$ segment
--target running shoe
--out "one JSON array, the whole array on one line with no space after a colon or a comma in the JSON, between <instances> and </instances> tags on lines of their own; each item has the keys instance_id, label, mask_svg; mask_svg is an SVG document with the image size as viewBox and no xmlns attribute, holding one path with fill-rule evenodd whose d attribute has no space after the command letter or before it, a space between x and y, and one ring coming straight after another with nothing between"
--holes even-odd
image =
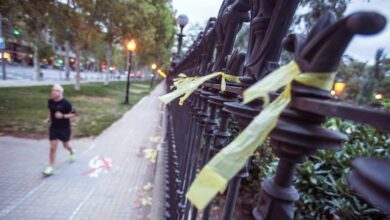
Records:
<instances>
[{"instance_id":1,"label":"running shoe","mask_svg":"<svg viewBox=\"0 0 390 220\"><path fill-rule=\"evenodd\" d=\"M73 154L70 154L69 160L71 163L75 161L76 160L75 153L71 153Z\"/></svg>"},{"instance_id":2,"label":"running shoe","mask_svg":"<svg viewBox=\"0 0 390 220\"><path fill-rule=\"evenodd\" d=\"M54 174L54 168L53 170L52 166L48 166L44 171L43 174L47 176L49 176Z\"/></svg>"}]
</instances>

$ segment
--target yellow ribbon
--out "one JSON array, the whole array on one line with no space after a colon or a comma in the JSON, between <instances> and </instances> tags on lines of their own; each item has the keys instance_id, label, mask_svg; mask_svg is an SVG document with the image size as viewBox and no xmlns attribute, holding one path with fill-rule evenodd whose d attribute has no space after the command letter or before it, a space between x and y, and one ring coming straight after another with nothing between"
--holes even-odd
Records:
<instances>
[{"instance_id":1,"label":"yellow ribbon","mask_svg":"<svg viewBox=\"0 0 390 220\"><path fill-rule=\"evenodd\" d=\"M189 82L197 78L195 77L188 77L184 74L179 74L178 78L173 79L173 86L172 84L171 89L176 88L176 89L180 88L184 86Z\"/></svg>"},{"instance_id":2,"label":"yellow ribbon","mask_svg":"<svg viewBox=\"0 0 390 220\"><path fill-rule=\"evenodd\" d=\"M239 77L223 73L222 71L221 74L221 91L225 91L226 89L226 80L229 81L233 82L240 83Z\"/></svg>"},{"instance_id":3,"label":"yellow ribbon","mask_svg":"<svg viewBox=\"0 0 390 220\"><path fill-rule=\"evenodd\" d=\"M244 104L262 96L267 104L269 100L268 96L270 92L274 92L285 86L283 92L271 103L265 107L239 135L216 155L205 165L196 178L189 189L186 196L198 209L203 209L213 198L218 192L222 193L225 189L229 180L235 176L243 167L248 157L253 154L257 147L261 145L276 125L280 115L287 106L291 100L291 82L294 80L305 85L317 88L331 90L335 73L301 73L298 65L295 61L279 68L243 92L244 100Z\"/></svg>"},{"instance_id":4,"label":"yellow ribbon","mask_svg":"<svg viewBox=\"0 0 390 220\"><path fill-rule=\"evenodd\" d=\"M179 74L179 78L175 79L174 80L173 86L177 89L169 93L159 97L160 100L166 104L181 96L179 103L179 105L183 105L184 101L200 86L207 81L218 76L221 76L221 91L225 91L226 89L226 79L227 81L238 82L239 84L239 77L223 73L224 72L216 72L214 73L200 77L187 77Z\"/></svg>"},{"instance_id":5,"label":"yellow ribbon","mask_svg":"<svg viewBox=\"0 0 390 220\"><path fill-rule=\"evenodd\" d=\"M161 71L157 72L164 78L168 77L167 76L165 72Z\"/></svg>"}]
</instances>

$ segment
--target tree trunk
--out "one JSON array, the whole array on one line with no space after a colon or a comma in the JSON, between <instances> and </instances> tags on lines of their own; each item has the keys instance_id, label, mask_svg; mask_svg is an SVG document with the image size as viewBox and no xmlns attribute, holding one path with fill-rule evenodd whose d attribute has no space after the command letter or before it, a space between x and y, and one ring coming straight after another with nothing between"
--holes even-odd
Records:
<instances>
[{"instance_id":1,"label":"tree trunk","mask_svg":"<svg viewBox=\"0 0 390 220\"><path fill-rule=\"evenodd\" d=\"M80 64L81 50L78 42L76 46L77 47L76 58L76 78L75 87L75 91L80 91Z\"/></svg>"},{"instance_id":2,"label":"tree trunk","mask_svg":"<svg viewBox=\"0 0 390 220\"><path fill-rule=\"evenodd\" d=\"M34 64L34 80L40 80L42 79L41 74L40 64L39 57L39 50L40 34L40 30L38 26L38 24L35 31L35 36L34 49L34 56L33 60Z\"/></svg>"},{"instance_id":3,"label":"tree trunk","mask_svg":"<svg viewBox=\"0 0 390 220\"><path fill-rule=\"evenodd\" d=\"M93 71L95 72L99 72L98 63L99 63L97 57L96 56L92 57L94 58Z\"/></svg>"},{"instance_id":4,"label":"tree trunk","mask_svg":"<svg viewBox=\"0 0 390 220\"><path fill-rule=\"evenodd\" d=\"M70 55L70 44L69 40L66 40L65 43L65 51L66 49L65 54L66 52L65 57L65 68L66 76L66 80L70 80L70 57L69 59Z\"/></svg>"},{"instance_id":5,"label":"tree trunk","mask_svg":"<svg viewBox=\"0 0 390 220\"><path fill-rule=\"evenodd\" d=\"M105 71L106 73L104 85L106 85L106 87L109 83L109 77L110 71L109 69L111 65L112 48L112 43L110 42L107 43L106 54L106 69Z\"/></svg>"}]
</instances>

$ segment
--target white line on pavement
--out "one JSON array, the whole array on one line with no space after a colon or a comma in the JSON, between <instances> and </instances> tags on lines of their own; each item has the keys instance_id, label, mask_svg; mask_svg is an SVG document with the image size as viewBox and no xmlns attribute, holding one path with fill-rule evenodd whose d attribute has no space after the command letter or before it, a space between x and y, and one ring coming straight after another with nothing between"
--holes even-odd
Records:
<instances>
[{"instance_id":1,"label":"white line on pavement","mask_svg":"<svg viewBox=\"0 0 390 220\"><path fill-rule=\"evenodd\" d=\"M18 200L15 204L7 206L5 209L1 210L0 215L0 217L4 217L27 199L36 192L44 185L47 183L48 178L46 178L37 186L28 192L25 196ZM89 150L93 149L95 146L93 143L82 155L86 154ZM55 174L59 174L60 173L60 169L64 166L61 166L56 172Z\"/></svg>"},{"instance_id":2,"label":"white line on pavement","mask_svg":"<svg viewBox=\"0 0 390 220\"><path fill-rule=\"evenodd\" d=\"M82 155L85 155L88 151L92 150L95 146L95 144L92 144L87 150L82 153Z\"/></svg>"},{"instance_id":3,"label":"white line on pavement","mask_svg":"<svg viewBox=\"0 0 390 220\"><path fill-rule=\"evenodd\" d=\"M72 214L69 218L69 220L72 220L78 213L87 200L89 199L96 189L97 187L96 185L86 196L76 208Z\"/></svg>"},{"instance_id":4,"label":"white line on pavement","mask_svg":"<svg viewBox=\"0 0 390 220\"><path fill-rule=\"evenodd\" d=\"M32 195L43 186L46 182L44 181L39 184L39 185L29 192L22 198L14 204L9 206L8 206L0 212L0 217L4 217L5 216L14 209L22 203L28 198Z\"/></svg>"}]
</instances>

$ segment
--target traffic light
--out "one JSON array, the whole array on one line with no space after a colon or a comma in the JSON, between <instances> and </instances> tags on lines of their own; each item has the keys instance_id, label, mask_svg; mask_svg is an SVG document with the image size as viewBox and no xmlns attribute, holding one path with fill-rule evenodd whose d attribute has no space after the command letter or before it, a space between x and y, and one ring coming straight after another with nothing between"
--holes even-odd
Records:
<instances>
[{"instance_id":1,"label":"traffic light","mask_svg":"<svg viewBox=\"0 0 390 220\"><path fill-rule=\"evenodd\" d=\"M57 64L62 65L63 64L63 60L61 59L57 59L56 62Z\"/></svg>"},{"instance_id":2,"label":"traffic light","mask_svg":"<svg viewBox=\"0 0 390 220\"><path fill-rule=\"evenodd\" d=\"M13 29L12 31L12 35L16 37L20 36L20 33L17 29Z\"/></svg>"}]
</instances>

